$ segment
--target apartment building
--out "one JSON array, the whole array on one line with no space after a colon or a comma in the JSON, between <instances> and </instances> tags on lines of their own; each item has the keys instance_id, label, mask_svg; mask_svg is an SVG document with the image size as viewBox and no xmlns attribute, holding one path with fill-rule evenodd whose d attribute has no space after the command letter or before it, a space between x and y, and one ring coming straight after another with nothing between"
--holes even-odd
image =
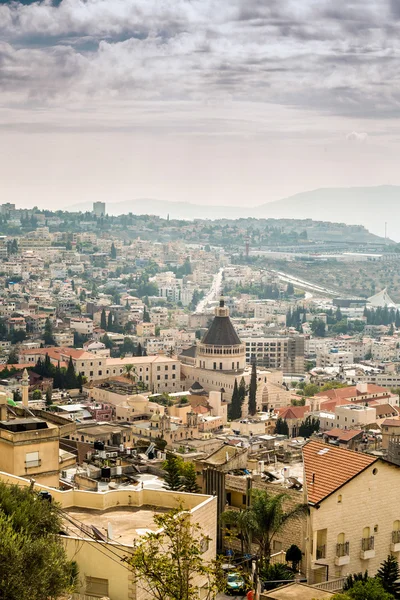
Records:
<instances>
[{"instance_id":1,"label":"apartment building","mask_svg":"<svg viewBox=\"0 0 400 600\"><path fill-rule=\"evenodd\" d=\"M316 441L311 441L303 447L305 499L308 505L307 530L303 547L307 579L312 584L367 570L370 576L374 576L380 564L390 553L399 559L400 545L400 511L398 496L400 488L399 467L379 458L361 453L339 448Z\"/></svg>"},{"instance_id":2,"label":"apartment building","mask_svg":"<svg viewBox=\"0 0 400 600\"><path fill-rule=\"evenodd\" d=\"M258 366L266 368L281 369L284 374L304 374L304 336L280 336L253 338L241 338L246 345L246 361L249 365L255 359Z\"/></svg>"},{"instance_id":3,"label":"apartment building","mask_svg":"<svg viewBox=\"0 0 400 600\"><path fill-rule=\"evenodd\" d=\"M75 317L70 319L70 326L71 330L75 331L81 335L90 336L93 334L93 321L89 318L79 317L81 318Z\"/></svg>"},{"instance_id":4,"label":"apartment building","mask_svg":"<svg viewBox=\"0 0 400 600\"><path fill-rule=\"evenodd\" d=\"M88 382L124 375L127 365L132 365L132 375L136 381L142 382L151 390L155 392L166 392L181 391L181 366L179 360L164 356L156 356L113 358L106 357L82 350L77 350L73 348L66 348L53 347L49 348L20 349L19 363L35 364L40 357L43 361L47 353L51 361L56 367L59 362L64 366L68 363L71 357L76 372L84 376ZM101 401L107 401L106 398L95 398Z\"/></svg>"},{"instance_id":5,"label":"apartment building","mask_svg":"<svg viewBox=\"0 0 400 600\"><path fill-rule=\"evenodd\" d=\"M132 486L122 489L103 492L85 491L75 489L67 490L60 490L35 483L35 490L48 492L66 515L66 519L63 523L61 539L69 559L77 562L79 572L78 597L83 599L106 598L113 600L147 600L149 595L139 581L135 579L133 571L126 566L126 560L140 543L146 533L158 530L154 520L155 515L168 512L181 506L189 513L193 523L199 525L200 529L196 535L208 541L203 544L202 560L205 564L215 559L216 554L217 498L210 495L176 492L160 489L151 489ZM29 486L31 481L2 472L0 476L0 481L20 486ZM193 583L199 590L199 599L206 596L207 577L199 576L194 579ZM108 531L108 537L101 541L93 535L93 525L99 531ZM72 519L77 525L71 524Z\"/></svg>"}]
</instances>

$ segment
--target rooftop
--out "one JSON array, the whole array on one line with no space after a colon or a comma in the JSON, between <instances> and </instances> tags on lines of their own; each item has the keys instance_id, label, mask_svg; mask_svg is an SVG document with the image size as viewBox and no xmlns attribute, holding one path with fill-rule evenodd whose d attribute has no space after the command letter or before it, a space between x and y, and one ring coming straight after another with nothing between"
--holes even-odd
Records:
<instances>
[{"instance_id":1,"label":"rooftop","mask_svg":"<svg viewBox=\"0 0 400 600\"><path fill-rule=\"evenodd\" d=\"M360 473L377 460L377 458L364 454L328 445L318 441L310 441L303 448L303 455L305 474L307 486L307 495L309 504L317 504Z\"/></svg>"},{"instance_id":2,"label":"rooftop","mask_svg":"<svg viewBox=\"0 0 400 600\"><path fill-rule=\"evenodd\" d=\"M112 541L124 544L131 545L135 539L138 539L149 531L156 531L158 528L154 522L154 517L157 513L158 515L169 511L158 507L146 506L140 507L126 507L112 508L100 511L93 509L69 508L66 512L77 525L73 525L68 519L67 522L68 533L71 535L82 535L87 530L88 534L93 535L93 527L101 533L106 538L109 531Z\"/></svg>"}]
</instances>

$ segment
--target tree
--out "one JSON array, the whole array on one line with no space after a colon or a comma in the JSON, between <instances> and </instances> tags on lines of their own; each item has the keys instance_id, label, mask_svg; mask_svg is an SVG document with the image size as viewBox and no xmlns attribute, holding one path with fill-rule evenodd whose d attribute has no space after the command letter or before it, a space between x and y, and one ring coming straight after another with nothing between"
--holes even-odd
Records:
<instances>
[{"instance_id":1,"label":"tree","mask_svg":"<svg viewBox=\"0 0 400 600\"><path fill-rule=\"evenodd\" d=\"M240 538L241 546L241 554L251 554L251 513L246 509L241 509L237 510L226 510L221 515L221 520L224 526L228 526L233 529L236 535ZM228 532L226 530L226 538Z\"/></svg>"},{"instance_id":2,"label":"tree","mask_svg":"<svg viewBox=\"0 0 400 600\"><path fill-rule=\"evenodd\" d=\"M8 361L7 359L7 364L18 364L18 353L16 348L12 348L9 354Z\"/></svg>"},{"instance_id":3,"label":"tree","mask_svg":"<svg viewBox=\"0 0 400 600\"><path fill-rule=\"evenodd\" d=\"M318 418L312 417L308 415L304 421L303 420L299 428L299 437L309 438L314 432L318 432L320 427L320 421Z\"/></svg>"},{"instance_id":4,"label":"tree","mask_svg":"<svg viewBox=\"0 0 400 600\"><path fill-rule=\"evenodd\" d=\"M287 296L293 296L295 292L293 284L290 281L287 286L286 292Z\"/></svg>"},{"instance_id":5,"label":"tree","mask_svg":"<svg viewBox=\"0 0 400 600\"><path fill-rule=\"evenodd\" d=\"M65 378L65 385L66 389L72 389L78 387L77 379L74 366L72 359L72 357L70 356L66 373Z\"/></svg>"},{"instance_id":6,"label":"tree","mask_svg":"<svg viewBox=\"0 0 400 600\"><path fill-rule=\"evenodd\" d=\"M326 327L324 321L317 319L315 319L311 324L311 329L313 333L316 337L325 337L326 329Z\"/></svg>"},{"instance_id":7,"label":"tree","mask_svg":"<svg viewBox=\"0 0 400 600\"><path fill-rule=\"evenodd\" d=\"M175 510L165 514L155 515L154 520L160 531L149 533L142 537L138 546L129 562L133 568L134 576L147 593L148 597L157 600L197 600L199 596L197 583L198 577L206 581L206 587L205 600L212 600L218 591L222 590L224 582L222 573L218 561L208 561L204 559L204 548L209 543L210 539L202 534L200 525L193 523L189 512L183 512L182 505Z\"/></svg>"},{"instance_id":8,"label":"tree","mask_svg":"<svg viewBox=\"0 0 400 600\"><path fill-rule=\"evenodd\" d=\"M137 347L136 356L140 357L143 356L143 351L141 343L139 342Z\"/></svg>"},{"instance_id":9,"label":"tree","mask_svg":"<svg viewBox=\"0 0 400 600\"><path fill-rule=\"evenodd\" d=\"M43 338L45 345L53 346L55 345L55 341L53 335L53 327L51 322L49 318L46 318L45 324L45 328Z\"/></svg>"},{"instance_id":10,"label":"tree","mask_svg":"<svg viewBox=\"0 0 400 600\"><path fill-rule=\"evenodd\" d=\"M150 321L150 316L148 311L145 305L144 304L143 317L143 322L145 323L149 323Z\"/></svg>"},{"instance_id":11,"label":"tree","mask_svg":"<svg viewBox=\"0 0 400 600\"><path fill-rule=\"evenodd\" d=\"M163 467L166 473L164 477L168 489L173 491L177 491L181 490L182 486L181 471L179 463L179 459L172 454L173 453L168 453L165 461Z\"/></svg>"},{"instance_id":12,"label":"tree","mask_svg":"<svg viewBox=\"0 0 400 600\"><path fill-rule=\"evenodd\" d=\"M113 316L111 311L109 311L107 321L107 325L106 329L109 331L112 331L113 327Z\"/></svg>"},{"instance_id":13,"label":"tree","mask_svg":"<svg viewBox=\"0 0 400 600\"><path fill-rule=\"evenodd\" d=\"M49 387L48 389L47 387L45 399L46 405L47 407L51 405L52 403L52 389Z\"/></svg>"},{"instance_id":14,"label":"tree","mask_svg":"<svg viewBox=\"0 0 400 600\"><path fill-rule=\"evenodd\" d=\"M360 572L348 575L343 585L343 590L346 591L352 588L357 581L367 581L369 578L367 569L364 573Z\"/></svg>"},{"instance_id":15,"label":"tree","mask_svg":"<svg viewBox=\"0 0 400 600\"><path fill-rule=\"evenodd\" d=\"M278 434L282 435L289 436L289 430L288 425L286 421L280 417L278 417L275 427L275 433Z\"/></svg>"},{"instance_id":16,"label":"tree","mask_svg":"<svg viewBox=\"0 0 400 600\"><path fill-rule=\"evenodd\" d=\"M371 578L366 581L357 581L352 588L345 592L336 594L332 597L332 600L394 600L394 596L390 593L386 592L380 580L376 578Z\"/></svg>"},{"instance_id":17,"label":"tree","mask_svg":"<svg viewBox=\"0 0 400 600\"><path fill-rule=\"evenodd\" d=\"M7 485L1 482L0 487L0 597L9 600L48 600L48 598L57 598L65 592L70 591L70 580L73 568L67 558L58 533L61 528L61 520L58 506L42 499L28 488Z\"/></svg>"},{"instance_id":18,"label":"tree","mask_svg":"<svg viewBox=\"0 0 400 600\"><path fill-rule=\"evenodd\" d=\"M100 324L100 328L104 330L108 329L107 328L107 321L105 309L103 308L101 312Z\"/></svg>"},{"instance_id":19,"label":"tree","mask_svg":"<svg viewBox=\"0 0 400 600\"><path fill-rule=\"evenodd\" d=\"M258 545L261 565L265 565L269 564L271 553L272 545L274 538L288 522L302 518L307 514L307 505L303 504L299 504L285 512L284 504L289 497L287 493L279 493L275 495L270 495L264 490L254 490L251 497L251 505L248 509L251 515L251 529L253 542Z\"/></svg>"},{"instance_id":20,"label":"tree","mask_svg":"<svg viewBox=\"0 0 400 600\"><path fill-rule=\"evenodd\" d=\"M110 255L111 259L115 260L117 257L117 251L113 241L111 246Z\"/></svg>"},{"instance_id":21,"label":"tree","mask_svg":"<svg viewBox=\"0 0 400 600\"><path fill-rule=\"evenodd\" d=\"M242 415L242 405L238 387L237 380L235 379L233 392L231 402L228 407L229 417L230 420L240 419Z\"/></svg>"},{"instance_id":22,"label":"tree","mask_svg":"<svg viewBox=\"0 0 400 600\"><path fill-rule=\"evenodd\" d=\"M194 463L190 462L183 462L180 470L181 474L182 487L183 491L190 493L200 493L200 488L197 482L197 478Z\"/></svg>"},{"instance_id":23,"label":"tree","mask_svg":"<svg viewBox=\"0 0 400 600\"><path fill-rule=\"evenodd\" d=\"M274 564L270 564L261 569L260 573L260 577L264 583L264 590L270 590L274 589L282 584L275 582L290 581L294 579L294 574L285 564L279 563Z\"/></svg>"},{"instance_id":24,"label":"tree","mask_svg":"<svg viewBox=\"0 0 400 600\"><path fill-rule=\"evenodd\" d=\"M38 389L37 389L33 391L32 398L34 400L41 400L42 398L42 394L40 390Z\"/></svg>"},{"instance_id":25,"label":"tree","mask_svg":"<svg viewBox=\"0 0 400 600\"><path fill-rule=\"evenodd\" d=\"M380 580L383 587L385 591L391 594L396 598L400 598L400 587L398 583L395 583L399 580L400 574L399 565L396 559L393 555L388 555L387 559L381 564L377 572L376 577Z\"/></svg>"},{"instance_id":26,"label":"tree","mask_svg":"<svg viewBox=\"0 0 400 600\"><path fill-rule=\"evenodd\" d=\"M131 381L135 381L136 377L136 370L133 364L126 364L124 368L124 373L125 377Z\"/></svg>"},{"instance_id":27,"label":"tree","mask_svg":"<svg viewBox=\"0 0 400 600\"><path fill-rule=\"evenodd\" d=\"M287 562L291 562L293 571L297 571L300 563L302 559L302 554L301 550L296 544L292 544L288 549L286 552L286 556L285 557Z\"/></svg>"},{"instance_id":28,"label":"tree","mask_svg":"<svg viewBox=\"0 0 400 600\"><path fill-rule=\"evenodd\" d=\"M249 388L249 394L248 411L250 416L255 415L257 410L256 400L257 384L257 370L255 361L253 361L252 368L250 383Z\"/></svg>"}]
</instances>

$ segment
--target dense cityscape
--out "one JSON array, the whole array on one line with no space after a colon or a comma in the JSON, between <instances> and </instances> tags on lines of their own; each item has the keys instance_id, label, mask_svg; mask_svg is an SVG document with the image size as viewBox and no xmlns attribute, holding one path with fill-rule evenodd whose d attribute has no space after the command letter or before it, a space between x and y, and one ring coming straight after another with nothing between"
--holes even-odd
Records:
<instances>
[{"instance_id":1,"label":"dense cityscape","mask_svg":"<svg viewBox=\"0 0 400 600\"><path fill-rule=\"evenodd\" d=\"M26 579L2 567L1 598L109 598L113 600L220 598L236 593L252 598L356 598L359 591L366 598L398 598L400 523L397 500L400 462L400 317L396 279L400 258L397 244L359 227L308 220L264 220L180 221L152 216L108 217L105 203L95 201L92 212L82 213L17 208L9 203L1 205L0 392L0 498L2 535L21 570L30 552L37 552L50 572L40 577L34 563ZM370 277L354 288L351 272L370 271ZM176 543L186 566L183 570L168 549ZM47 525L35 543L35 529L45 516ZM25 536L19 551L12 543L13 535ZM34 499L42 500L39 513Z\"/></svg>"}]
</instances>

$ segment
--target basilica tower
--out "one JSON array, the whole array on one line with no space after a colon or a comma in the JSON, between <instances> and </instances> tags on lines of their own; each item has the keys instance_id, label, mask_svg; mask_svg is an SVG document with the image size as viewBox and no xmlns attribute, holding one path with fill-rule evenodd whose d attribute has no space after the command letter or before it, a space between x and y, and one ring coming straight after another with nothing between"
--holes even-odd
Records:
<instances>
[{"instance_id":1,"label":"basilica tower","mask_svg":"<svg viewBox=\"0 0 400 600\"><path fill-rule=\"evenodd\" d=\"M229 308L225 306L225 302L222 298L215 310L215 316L208 330L197 347L196 358L196 367L202 369L235 373L243 371L246 365L246 349L245 344L241 342L233 326L229 316Z\"/></svg>"}]
</instances>

